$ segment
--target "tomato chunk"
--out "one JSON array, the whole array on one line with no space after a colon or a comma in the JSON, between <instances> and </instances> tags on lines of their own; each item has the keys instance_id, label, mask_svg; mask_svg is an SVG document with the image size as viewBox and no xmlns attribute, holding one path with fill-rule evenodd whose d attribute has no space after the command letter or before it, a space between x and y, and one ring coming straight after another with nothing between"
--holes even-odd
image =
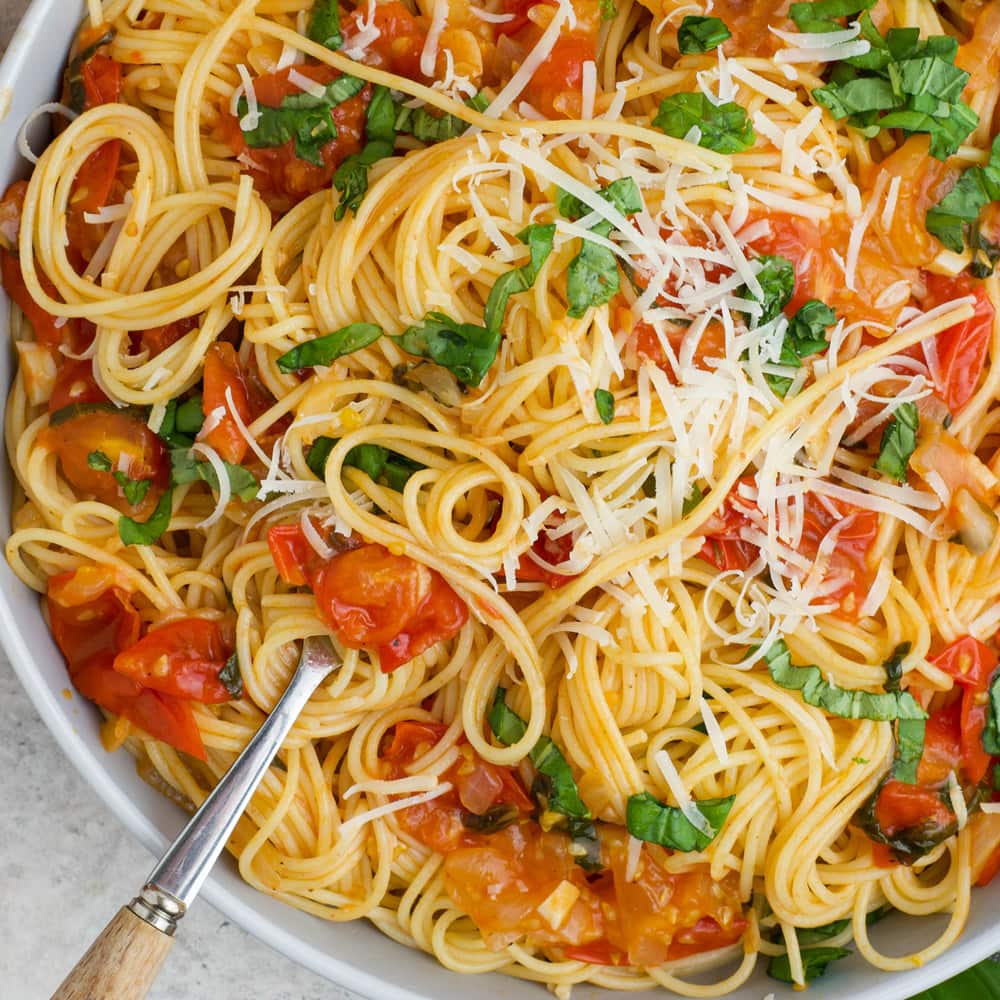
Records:
<instances>
[{"instance_id":1,"label":"tomato chunk","mask_svg":"<svg viewBox=\"0 0 1000 1000\"><path fill-rule=\"evenodd\" d=\"M109 403L108 397L94 379L92 362L87 360L80 361L68 361L59 369L48 405L49 412L54 413L72 404L99 403Z\"/></svg>"},{"instance_id":2,"label":"tomato chunk","mask_svg":"<svg viewBox=\"0 0 1000 1000\"><path fill-rule=\"evenodd\" d=\"M115 657L113 665L115 671L147 688L207 704L217 704L232 700L232 696L218 677L232 651L225 641L218 623L201 617L191 617L173 621L148 633L136 643L126 648Z\"/></svg>"},{"instance_id":3,"label":"tomato chunk","mask_svg":"<svg viewBox=\"0 0 1000 1000\"><path fill-rule=\"evenodd\" d=\"M151 511L158 499L158 493L167 488L169 477L169 463L165 444L145 423L140 416L127 410L81 406L78 411L45 430L39 439L57 455L64 477L74 488L134 516L136 511ZM115 478L114 472L122 473L128 480L151 483L141 501L133 505L127 499L122 485ZM110 464L110 470L95 467L95 455L103 456Z\"/></svg>"},{"instance_id":4,"label":"tomato chunk","mask_svg":"<svg viewBox=\"0 0 1000 1000\"><path fill-rule=\"evenodd\" d=\"M82 695L113 714L123 717L153 737L204 761L206 752L189 702L165 693L148 689L115 671L113 665L116 655L137 642L141 625L139 615L113 569L106 566L85 567L49 578L47 608L53 635L66 661L72 683Z\"/></svg>"},{"instance_id":5,"label":"tomato chunk","mask_svg":"<svg viewBox=\"0 0 1000 1000\"><path fill-rule=\"evenodd\" d=\"M234 410L244 425L251 423L254 417L251 405L251 393L235 350L230 343L216 342L210 346L206 355L203 377L203 411L211 429L202 435L204 441L226 461L235 464L241 464L249 446L234 415Z\"/></svg>"},{"instance_id":6,"label":"tomato chunk","mask_svg":"<svg viewBox=\"0 0 1000 1000\"><path fill-rule=\"evenodd\" d=\"M958 413L971 399L982 377L995 323L995 310L982 286L964 278L952 278L928 273L926 279L928 308L967 295L975 296L975 311L972 317L941 332L934 339L938 364L929 366L935 382L935 389L953 414Z\"/></svg>"},{"instance_id":7,"label":"tomato chunk","mask_svg":"<svg viewBox=\"0 0 1000 1000\"><path fill-rule=\"evenodd\" d=\"M520 582L541 582L551 589L557 589L576 578L579 574L562 573L548 567L557 567L567 562L572 554L574 541L571 533L555 536L546 528L555 529L564 519L561 514L553 514L539 532L537 537L531 546L531 552L537 558L526 552L520 556L516 572L516 579ZM538 560L547 565L542 565Z\"/></svg>"},{"instance_id":8,"label":"tomato chunk","mask_svg":"<svg viewBox=\"0 0 1000 1000\"><path fill-rule=\"evenodd\" d=\"M371 24L378 32L378 37L367 46L363 62L413 80L425 80L420 69L421 56L426 40L427 32L406 6L396 0L376 4L373 11L364 5L357 7L344 21L343 33L346 41L350 42L363 30L362 25Z\"/></svg>"},{"instance_id":9,"label":"tomato chunk","mask_svg":"<svg viewBox=\"0 0 1000 1000\"><path fill-rule=\"evenodd\" d=\"M928 824L945 826L954 821L954 814L942 801L938 791L919 785L911 785L892 779L883 786L876 805L875 816L883 833L890 837L902 831Z\"/></svg>"}]
</instances>

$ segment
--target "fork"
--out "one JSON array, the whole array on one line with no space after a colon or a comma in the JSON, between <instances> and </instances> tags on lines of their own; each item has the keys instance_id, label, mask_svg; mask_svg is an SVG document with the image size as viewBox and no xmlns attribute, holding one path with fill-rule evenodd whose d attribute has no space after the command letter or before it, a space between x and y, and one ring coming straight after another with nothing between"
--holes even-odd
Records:
<instances>
[{"instance_id":1,"label":"fork","mask_svg":"<svg viewBox=\"0 0 1000 1000\"><path fill-rule=\"evenodd\" d=\"M328 638L312 637L305 639L296 671L273 711L198 809L152 871L139 895L119 910L53 994L52 1000L141 1000L149 990L171 946L178 923L196 897L288 733L316 688L341 663Z\"/></svg>"}]
</instances>

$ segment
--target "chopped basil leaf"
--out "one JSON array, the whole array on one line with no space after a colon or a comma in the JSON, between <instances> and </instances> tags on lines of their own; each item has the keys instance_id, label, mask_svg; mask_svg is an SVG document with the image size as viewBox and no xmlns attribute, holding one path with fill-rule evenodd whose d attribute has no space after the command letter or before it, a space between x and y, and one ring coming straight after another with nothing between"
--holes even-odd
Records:
<instances>
[{"instance_id":1,"label":"chopped basil leaf","mask_svg":"<svg viewBox=\"0 0 1000 1000\"><path fill-rule=\"evenodd\" d=\"M882 435L879 457L873 465L876 470L900 482L905 482L909 460L916 448L919 419L916 404L907 401L896 408Z\"/></svg>"},{"instance_id":2,"label":"chopped basil leaf","mask_svg":"<svg viewBox=\"0 0 1000 1000\"><path fill-rule=\"evenodd\" d=\"M705 835L690 822L679 808L664 804L647 792L630 796L627 803L626 824L629 833L637 839L658 844L672 850L687 852L704 849L710 844L724 823L735 800L735 796L701 801L693 803L714 831L712 836Z\"/></svg>"},{"instance_id":3,"label":"chopped basil leaf","mask_svg":"<svg viewBox=\"0 0 1000 1000\"><path fill-rule=\"evenodd\" d=\"M496 357L502 337L502 332L473 324L460 323L439 312L429 312L420 323L406 329L402 335L390 338L410 354L430 359L453 373L460 382L473 388L480 384Z\"/></svg>"},{"instance_id":4,"label":"chopped basil leaf","mask_svg":"<svg viewBox=\"0 0 1000 1000\"><path fill-rule=\"evenodd\" d=\"M238 655L235 651L220 670L218 676L220 681L234 700L242 699L244 688Z\"/></svg>"},{"instance_id":5,"label":"chopped basil leaf","mask_svg":"<svg viewBox=\"0 0 1000 1000\"><path fill-rule=\"evenodd\" d=\"M347 157L333 174L333 185L340 193L340 199L335 212L335 220L341 220L348 209L356 213L368 189L368 178L371 167L380 160L393 155L396 135L395 124L397 110L388 88L380 85L375 87L366 114L366 131L367 143L361 152Z\"/></svg>"},{"instance_id":6,"label":"chopped basil leaf","mask_svg":"<svg viewBox=\"0 0 1000 1000\"><path fill-rule=\"evenodd\" d=\"M802 359L825 350L829 346L825 334L826 328L834 323L836 318L833 310L817 299L811 299L804 304L791 319L784 335L778 360L780 364L792 367L801 367ZM792 384L792 379L786 377L767 374L765 378L777 396L784 398Z\"/></svg>"},{"instance_id":7,"label":"chopped basil leaf","mask_svg":"<svg viewBox=\"0 0 1000 1000\"><path fill-rule=\"evenodd\" d=\"M599 418L603 424L609 424L613 421L615 414L615 396L608 390L599 388L594 391L594 398Z\"/></svg>"},{"instance_id":8,"label":"chopped basil leaf","mask_svg":"<svg viewBox=\"0 0 1000 1000\"><path fill-rule=\"evenodd\" d=\"M899 128L908 133L921 132L930 135L930 154L942 161L955 152L978 124L978 116L960 99L970 74L954 64L957 42L949 36L933 36L922 41L916 28L890 29L883 38L866 11L860 18L860 37L870 43L870 51L833 64L826 85L812 90L813 101L829 110L835 119L843 120L871 139L882 129ZM830 31L843 26L830 18L846 16L845 9L853 6L852 14L870 5L851 0L830 0L818 3L792 5L790 15L802 31Z\"/></svg>"},{"instance_id":9,"label":"chopped basil leaf","mask_svg":"<svg viewBox=\"0 0 1000 1000\"><path fill-rule=\"evenodd\" d=\"M355 96L363 89L365 82L357 77L343 75L327 84L321 97L306 92L293 94L284 98L277 108L260 105L258 123L255 128L243 131L244 140L250 148L269 148L281 146L294 139L295 156L320 167L323 162L321 152L324 146L337 137L337 129L332 114L332 108ZM247 98L241 97L238 104L238 115L241 119L248 112Z\"/></svg>"},{"instance_id":10,"label":"chopped basil leaf","mask_svg":"<svg viewBox=\"0 0 1000 1000\"><path fill-rule=\"evenodd\" d=\"M694 483L684 500L682 506L682 515L685 516L690 513L701 503L704 498L704 494L702 488L698 483Z\"/></svg>"},{"instance_id":11,"label":"chopped basil leaf","mask_svg":"<svg viewBox=\"0 0 1000 1000\"><path fill-rule=\"evenodd\" d=\"M89 453L87 461L90 468L99 471L112 472L112 464L109 458L103 452L97 451Z\"/></svg>"},{"instance_id":12,"label":"chopped basil leaf","mask_svg":"<svg viewBox=\"0 0 1000 1000\"><path fill-rule=\"evenodd\" d=\"M343 465L360 469L374 481L384 480L391 489L401 492L409 478L415 472L426 467L422 464L376 444L366 443L351 448L345 457ZM325 467L330 454L338 439L322 436L313 441L306 459L308 467L321 480L325 478Z\"/></svg>"},{"instance_id":13,"label":"chopped basil leaf","mask_svg":"<svg viewBox=\"0 0 1000 1000\"><path fill-rule=\"evenodd\" d=\"M614 0L600 0L600 6L601 18L606 21L614 19L618 15L618 10Z\"/></svg>"},{"instance_id":14,"label":"chopped basil leaf","mask_svg":"<svg viewBox=\"0 0 1000 1000\"><path fill-rule=\"evenodd\" d=\"M562 824L573 841L571 851L577 863L589 870L600 867L599 846L595 856L594 846L598 841L590 810L582 801L570 767L561 751L549 737L542 735L528 754L538 774L531 791L539 798L543 810L541 821L545 827L548 819L547 814L555 814L566 819ZM506 705L504 688L498 687L487 718L493 734L501 744L509 746L519 741L527 730L527 723Z\"/></svg>"},{"instance_id":15,"label":"chopped basil leaf","mask_svg":"<svg viewBox=\"0 0 1000 1000\"><path fill-rule=\"evenodd\" d=\"M203 400L201 395L197 395L177 405L175 419L175 430L188 435L198 435L204 423Z\"/></svg>"},{"instance_id":16,"label":"chopped basil leaf","mask_svg":"<svg viewBox=\"0 0 1000 1000\"><path fill-rule=\"evenodd\" d=\"M1000 791L1000 764L994 764L992 770L992 776L991 783L994 791Z\"/></svg>"},{"instance_id":17,"label":"chopped basil leaf","mask_svg":"<svg viewBox=\"0 0 1000 1000\"><path fill-rule=\"evenodd\" d=\"M296 346L277 359L277 365L282 372L289 373L316 366L328 366L337 359L368 346L382 336L384 331L377 324L360 322L350 324L330 334L319 337Z\"/></svg>"},{"instance_id":18,"label":"chopped basil leaf","mask_svg":"<svg viewBox=\"0 0 1000 1000\"><path fill-rule=\"evenodd\" d=\"M763 293L762 300L746 286L742 286L738 294L743 298L752 301L761 302L762 312L755 322L759 326L768 323L779 315L794 293L795 281L794 265L786 257L766 255L756 259L762 264L756 275Z\"/></svg>"},{"instance_id":19,"label":"chopped basil leaf","mask_svg":"<svg viewBox=\"0 0 1000 1000\"><path fill-rule=\"evenodd\" d=\"M834 20L835 18L848 17L869 9L875 5L876 0L816 0L816 2L797 2L790 5L789 15L800 31L812 33L842 29L843 25Z\"/></svg>"},{"instance_id":20,"label":"chopped basil leaf","mask_svg":"<svg viewBox=\"0 0 1000 1000\"><path fill-rule=\"evenodd\" d=\"M926 721L922 719L902 719L897 722L896 747L891 773L896 780L909 784L917 784L918 766L923 753L926 728Z\"/></svg>"},{"instance_id":21,"label":"chopped basil leaf","mask_svg":"<svg viewBox=\"0 0 1000 1000\"><path fill-rule=\"evenodd\" d=\"M133 507L141 504L152 484L152 480L136 480L129 478L123 471L113 471L112 461L102 451L93 451L88 456L88 466L95 470L111 473L122 491L128 503Z\"/></svg>"},{"instance_id":22,"label":"chopped basil leaf","mask_svg":"<svg viewBox=\"0 0 1000 1000\"><path fill-rule=\"evenodd\" d=\"M652 123L668 135L681 139L685 138L693 127L697 127L700 133L698 145L724 154L739 153L751 147L757 138L745 109L735 102L725 102L716 106L702 92L683 92L665 97Z\"/></svg>"},{"instance_id":23,"label":"chopped basil leaf","mask_svg":"<svg viewBox=\"0 0 1000 1000\"><path fill-rule=\"evenodd\" d=\"M569 265L567 280L568 315L572 318L581 318L588 309L609 302L620 289L620 279L614 251L606 246L584 238L581 248ZM626 177L615 181L597 193L623 215L630 215L642 210L643 204L638 187L633 179ZM589 213L590 209L582 200L559 189L556 206L562 215L575 220ZM614 228L609 220L600 220L589 230L597 237L606 241Z\"/></svg>"},{"instance_id":24,"label":"chopped basil leaf","mask_svg":"<svg viewBox=\"0 0 1000 1000\"><path fill-rule=\"evenodd\" d=\"M882 721L926 719L926 714L909 692L896 692L876 693L844 688L826 680L818 666L794 666L791 661L791 654L784 640L778 639L763 654L773 681L782 688L799 691L805 702L842 718Z\"/></svg>"},{"instance_id":25,"label":"chopped basil leaf","mask_svg":"<svg viewBox=\"0 0 1000 1000\"><path fill-rule=\"evenodd\" d=\"M850 949L842 948L823 947L802 949L800 953L803 969L804 981L808 983L823 975L831 963L851 955ZM790 984L794 982L792 977L789 958L787 954L771 957L767 970L768 975L777 980Z\"/></svg>"},{"instance_id":26,"label":"chopped basil leaf","mask_svg":"<svg viewBox=\"0 0 1000 1000\"><path fill-rule=\"evenodd\" d=\"M848 917L816 928L796 928L796 936L800 946L809 946L836 936L842 933L852 923Z\"/></svg>"},{"instance_id":27,"label":"chopped basil leaf","mask_svg":"<svg viewBox=\"0 0 1000 1000\"><path fill-rule=\"evenodd\" d=\"M468 122L451 114L435 115L425 107L411 108L402 107L397 111L395 126L397 132L410 134L422 142L437 142L451 139L463 134L470 127ZM488 99L480 92L465 102L468 107L481 112L488 106Z\"/></svg>"},{"instance_id":28,"label":"chopped basil leaf","mask_svg":"<svg viewBox=\"0 0 1000 1000\"><path fill-rule=\"evenodd\" d=\"M339 16L339 9L337 0L316 0L313 8L308 27L308 38L331 50L338 50L343 45L343 36L340 29Z\"/></svg>"},{"instance_id":29,"label":"chopped basil leaf","mask_svg":"<svg viewBox=\"0 0 1000 1000\"><path fill-rule=\"evenodd\" d=\"M988 697L987 720L981 737L983 746L987 753L994 755L1000 755L1000 669L994 675L989 686Z\"/></svg>"},{"instance_id":30,"label":"chopped basil leaf","mask_svg":"<svg viewBox=\"0 0 1000 1000\"><path fill-rule=\"evenodd\" d=\"M987 959L956 976L938 985L923 991L911 998L911 1000L969 1000L969 998L988 998L1000 996L1000 963Z\"/></svg>"},{"instance_id":31,"label":"chopped basil leaf","mask_svg":"<svg viewBox=\"0 0 1000 1000\"><path fill-rule=\"evenodd\" d=\"M219 485L214 466L210 462L196 459L191 449L182 449L171 450L171 481L173 485L183 485L200 480L206 482L214 492L219 493ZM244 467L224 461L231 494L245 502L254 499L259 490L259 483L250 471Z\"/></svg>"},{"instance_id":32,"label":"chopped basil leaf","mask_svg":"<svg viewBox=\"0 0 1000 1000\"><path fill-rule=\"evenodd\" d=\"M147 521L143 522L137 521L124 515L119 518L118 525L118 530L121 541L126 545L150 545L156 542L168 528L172 515L172 505L173 489L168 489L161 497L155 509Z\"/></svg>"},{"instance_id":33,"label":"chopped basil leaf","mask_svg":"<svg viewBox=\"0 0 1000 1000\"><path fill-rule=\"evenodd\" d=\"M179 407L178 400L172 398L166 406L164 415L157 434L171 449L189 449L193 446L194 440L192 436L179 432L177 428L177 414Z\"/></svg>"},{"instance_id":34,"label":"chopped basil leaf","mask_svg":"<svg viewBox=\"0 0 1000 1000\"><path fill-rule=\"evenodd\" d=\"M502 325L508 301L510 296L531 289L541 268L551 253L556 228L554 224L534 224L521 231L517 238L529 248L529 262L500 276L494 284L486 303L484 317L485 327L490 330L499 330Z\"/></svg>"},{"instance_id":35,"label":"chopped basil leaf","mask_svg":"<svg viewBox=\"0 0 1000 1000\"><path fill-rule=\"evenodd\" d=\"M683 54L693 54L709 52L715 49L721 44L732 37L731 32L721 19L711 16L686 15L679 28L677 36L679 51Z\"/></svg>"},{"instance_id":36,"label":"chopped basil leaf","mask_svg":"<svg viewBox=\"0 0 1000 1000\"><path fill-rule=\"evenodd\" d=\"M984 166L975 166L967 168L950 191L935 205L927 211L925 222L928 232L939 239L945 247L956 253L962 253L967 243L974 252L974 264L979 266L977 276L984 277L992 273L1000 249L982 238L978 225L980 214L987 205L1000 199L1000 135L993 140L988 163ZM980 249L986 254L985 262L977 254Z\"/></svg>"}]
</instances>

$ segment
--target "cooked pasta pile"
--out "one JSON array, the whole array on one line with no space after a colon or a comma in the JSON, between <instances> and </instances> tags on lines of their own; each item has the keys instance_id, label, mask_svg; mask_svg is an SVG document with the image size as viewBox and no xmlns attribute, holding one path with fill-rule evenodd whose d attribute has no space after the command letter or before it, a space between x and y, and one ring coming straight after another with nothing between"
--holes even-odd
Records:
<instances>
[{"instance_id":1,"label":"cooked pasta pile","mask_svg":"<svg viewBox=\"0 0 1000 1000\"><path fill-rule=\"evenodd\" d=\"M20 365L6 408L7 449L23 494L6 552L15 573L40 594L75 688L103 708L106 747L127 746L147 779L189 809L201 802L283 693L305 637L328 634L344 661L308 704L229 844L245 880L262 891L332 922L363 918L459 972L503 971L567 995L575 983L722 997L765 965L775 978L804 985L849 949L883 971L924 964L958 940L972 891L1000 866L993 755L1000 754L996 636L1000 623L1000 390L997 259L1000 146L991 148L1000 82L1000 6L976 0L821 0L817 3L515 0L332 3L321 0L91 0L54 114L55 135L30 175L0 202L3 274ZM949 916L938 936L902 957L879 951L867 926L888 910Z\"/></svg>"}]
</instances>

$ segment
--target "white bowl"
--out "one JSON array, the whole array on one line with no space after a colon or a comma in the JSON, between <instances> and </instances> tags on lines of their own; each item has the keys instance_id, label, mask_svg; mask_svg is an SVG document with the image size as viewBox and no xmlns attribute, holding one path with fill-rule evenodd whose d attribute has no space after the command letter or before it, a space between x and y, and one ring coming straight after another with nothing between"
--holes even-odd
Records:
<instances>
[{"instance_id":1,"label":"white bowl","mask_svg":"<svg viewBox=\"0 0 1000 1000\"><path fill-rule=\"evenodd\" d=\"M497 975L463 976L448 971L429 955L398 945L366 922L332 924L282 904L246 886L227 856L204 887L203 895L229 918L277 950L333 982L380 1000L435 1000L450 995L470 1000L540 1000L547 995L541 986ZM65 665L41 616L37 596L18 581L4 561L0 559L0 640L37 710L71 761L113 812L148 849L160 853L180 829L186 816L138 777L131 757L124 752L106 754L98 740L98 715L81 697L66 700L61 693L69 684ZM83 15L83 6L62 0L34 0L0 65L0 108L11 101L0 125L0 186L25 175L29 167L16 151L16 133L29 112L58 92L66 52ZM810 1000L903 1000L1000 950L1000 931L993 916L1000 907L1000 884L974 892L971 919L960 942L928 967L891 975L873 969L857 956L839 962L809 988ZM941 929L941 918L920 922L913 918L891 917L878 926L877 941L891 955L914 950L914 935L923 941ZM770 992L779 1000L789 1000L800 995L765 976L762 966L753 980L733 995L733 1000L758 1000ZM0 486L0 529L5 540L11 531L12 475L6 464ZM0 385L9 386L13 377L13 351L0 350ZM581 985L573 996L606 1000L625 995ZM0 315L6 316L6 304L0 296ZM146 872L136 871L136 888ZM45 140L39 125L38 143Z\"/></svg>"}]
</instances>

